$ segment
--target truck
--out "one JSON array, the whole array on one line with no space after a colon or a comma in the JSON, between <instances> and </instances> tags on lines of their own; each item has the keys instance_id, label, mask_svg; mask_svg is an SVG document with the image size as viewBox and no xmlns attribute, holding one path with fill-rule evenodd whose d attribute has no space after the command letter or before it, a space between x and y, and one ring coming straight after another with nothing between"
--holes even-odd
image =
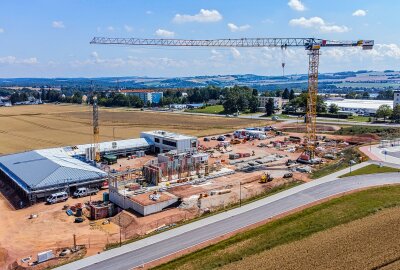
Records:
<instances>
[{"instance_id":1,"label":"truck","mask_svg":"<svg viewBox=\"0 0 400 270\"><path fill-rule=\"evenodd\" d=\"M78 188L73 194L73 197L78 198L97 194L99 190L97 188L93 188L81 187L82 188Z\"/></svg>"}]
</instances>

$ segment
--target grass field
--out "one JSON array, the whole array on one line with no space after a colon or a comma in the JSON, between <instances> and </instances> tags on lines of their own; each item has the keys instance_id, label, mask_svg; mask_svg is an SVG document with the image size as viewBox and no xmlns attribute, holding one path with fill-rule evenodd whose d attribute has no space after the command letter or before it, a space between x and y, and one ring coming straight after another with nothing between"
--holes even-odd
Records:
<instances>
[{"instance_id":1,"label":"grass field","mask_svg":"<svg viewBox=\"0 0 400 270\"><path fill-rule=\"evenodd\" d=\"M380 167L379 165L372 164L367 166L351 172L345 174L339 177L345 177L352 176L369 174L382 173L396 172L400 172L400 169L393 168L384 166Z\"/></svg>"},{"instance_id":2,"label":"grass field","mask_svg":"<svg viewBox=\"0 0 400 270\"><path fill-rule=\"evenodd\" d=\"M400 136L400 132L398 128L384 127L362 126L353 126L349 127L343 127L339 130L335 132L335 134L340 135L355 135L370 134L374 134L382 138L392 138Z\"/></svg>"},{"instance_id":3,"label":"grass field","mask_svg":"<svg viewBox=\"0 0 400 270\"><path fill-rule=\"evenodd\" d=\"M192 109L186 110L187 112L198 113L216 114L224 114L224 109L222 105L214 105L210 106L207 106L203 108L196 109Z\"/></svg>"},{"instance_id":4,"label":"grass field","mask_svg":"<svg viewBox=\"0 0 400 270\"><path fill-rule=\"evenodd\" d=\"M92 143L92 115L90 106L76 105L58 105L47 104L43 105L0 107L0 154L5 154L35 149L88 143ZM234 118L228 118L207 116L187 115L157 112L135 111L124 108L113 109L109 108L100 108L100 141L110 141L114 139L138 138L141 131L159 129L199 136L224 133L240 128L260 124L257 120Z\"/></svg>"},{"instance_id":5,"label":"grass field","mask_svg":"<svg viewBox=\"0 0 400 270\"><path fill-rule=\"evenodd\" d=\"M221 266L227 269L354 269L372 269L372 267L360 267L360 263L367 266L380 265L399 259L400 246L398 241L392 241L400 236L398 225L400 221L400 186L386 186L362 191L329 201L250 230L195 252L176 259L154 269L213 269ZM340 238L331 238L332 244L316 233L325 231L327 236L334 236L333 232L343 224L358 228L351 222L355 220L360 228L369 227L360 233L360 229L356 229L354 234L345 235ZM376 215L387 215L384 221L381 217L374 220L382 226L369 228L372 223L368 220ZM396 219L381 209L397 207L389 211L396 213ZM302 257L304 267L296 266L296 257ZM336 266L328 260L332 258L339 263L345 263L345 267ZM302 240L311 240L316 246L302 244ZM279 255L279 259L274 259L274 256L264 256L265 252ZM287 244L299 244L295 250L288 248ZM285 252L274 252L276 248L282 248ZM359 235L358 241L351 241ZM335 241L335 239L342 239L342 241ZM375 242L374 239L383 239ZM327 265L332 267L323 267Z\"/></svg>"}]
</instances>

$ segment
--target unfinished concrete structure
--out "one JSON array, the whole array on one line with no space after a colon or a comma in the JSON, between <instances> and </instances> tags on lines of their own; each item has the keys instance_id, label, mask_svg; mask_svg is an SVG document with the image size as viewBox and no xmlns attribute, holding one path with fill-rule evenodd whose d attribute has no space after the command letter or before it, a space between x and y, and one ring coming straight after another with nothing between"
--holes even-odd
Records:
<instances>
[{"instance_id":1,"label":"unfinished concrete structure","mask_svg":"<svg viewBox=\"0 0 400 270\"><path fill-rule=\"evenodd\" d=\"M172 151L164 154L159 154L157 158L148 162L143 168L143 176L147 182L157 185L162 182L172 181L197 175L208 175L208 161L209 155L205 153L179 153L176 151Z\"/></svg>"},{"instance_id":2,"label":"unfinished concrete structure","mask_svg":"<svg viewBox=\"0 0 400 270\"><path fill-rule=\"evenodd\" d=\"M179 198L171 193L165 192L152 191L144 192L140 189L132 188L136 182L135 180L127 181L119 181L114 180L110 184L109 188L110 200L121 208L125 210L130 209L144 216L154 213L159 212L168 207L178 202Z\"/></svg>"}]
</instances>

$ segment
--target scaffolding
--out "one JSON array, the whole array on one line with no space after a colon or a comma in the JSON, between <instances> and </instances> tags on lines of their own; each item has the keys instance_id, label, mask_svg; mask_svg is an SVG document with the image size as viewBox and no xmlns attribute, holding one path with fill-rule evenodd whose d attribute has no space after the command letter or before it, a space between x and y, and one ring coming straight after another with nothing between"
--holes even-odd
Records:
<instances>
[{"instance_id":1,"label":"scaffolding","mask_svg":"<svg viewBox=\"0 0 400 270\"><path fill-rule=\"evenodd\" d=\"M152 184L157 185L162 182L178 180L184 178L191 177L197 175L208 175L208 154L202 153L185 153L169 152L171 153L159 154L157 159L152 160L145 164L143 168L143 176L147 182Z\"/></svg>"}]
</instances>

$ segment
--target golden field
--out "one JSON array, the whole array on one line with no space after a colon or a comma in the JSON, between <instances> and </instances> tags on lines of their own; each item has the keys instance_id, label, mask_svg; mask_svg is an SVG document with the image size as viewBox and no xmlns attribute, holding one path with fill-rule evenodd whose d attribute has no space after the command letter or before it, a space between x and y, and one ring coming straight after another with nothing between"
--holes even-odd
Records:
<instances>
[{"instance_id":1,"label":"golden field","mask_svg":"<svg viewBox=\"0 0 400 270\"><path fill-rule=\"evenodd\" d=\"M63 105L46 104L40 105L5 107L0 107L0 155L36 149L71 145L88 143L92 143L92 107L83 105ZM174 113L140 111L123 108L100 108L100 141L112 141L114 133L116 139L137 138L141 131L160 129L192 135L201 136L227 132L238 128L260 124L259 120L180 114Z\"/></svg>"},{"instance_id":2,"label":"golden field","mask_svg":"<svg viewBox=\"0 0 400 270\"><path fill-rule=\"evenodd\" d=\"M301 270L316 269L383 269L387 270L392 269L400 269L400 232L399 228L400 220L400 207L380 211L376 214L315 234L305 239L271 249L252 256L247 257L240 261L226 265L223 269L297 269Z\"/></svg>"}]
</instances>

